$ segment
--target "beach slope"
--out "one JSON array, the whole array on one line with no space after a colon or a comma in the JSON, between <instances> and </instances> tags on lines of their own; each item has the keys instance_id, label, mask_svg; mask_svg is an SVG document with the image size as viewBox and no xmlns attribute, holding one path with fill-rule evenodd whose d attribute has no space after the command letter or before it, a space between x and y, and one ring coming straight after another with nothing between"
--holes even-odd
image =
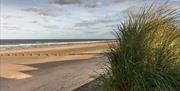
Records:
<instances>
[{"instance_id":1,"label":"beach slope","mask_svg":"<svg viewBox=\"0 0 180 91\"><path fill-rule=\"evenodd\" d=\"M103 43L97 43L95 44L87 44L75 45L71 45L64 47L35 48L29 49L16 50L10 51L11 50L6 51L2 51L0 52L1 56L0 61L1 62L0 67L0 90L3 91L71 91L76 88L94 79L90 76L97 74L95 73L100 71L100 65L101 65L105 62L105 58L101 55L100 54L104 52L107 48L107 44Z\"/></svg>"}]
</instances>

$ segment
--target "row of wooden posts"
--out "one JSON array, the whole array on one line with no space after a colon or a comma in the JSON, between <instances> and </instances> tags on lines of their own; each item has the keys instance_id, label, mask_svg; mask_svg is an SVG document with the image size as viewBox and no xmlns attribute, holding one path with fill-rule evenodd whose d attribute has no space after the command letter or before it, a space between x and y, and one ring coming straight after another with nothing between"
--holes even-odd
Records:
<instances>
[{"instance_id":1,"label":"row of wooden posts","mask_svg":"<svg viewBox=\"0 0 180 91\"><path fill-rule=\"evenodd\" d=\"M4 54L0 54L0 56L61 56L66 55L68 54L60 53L2 53Z\"/></svg>"},{"instance_id":2,"label":"row of wooden posts","mask_svg":"<svg viewBox=\"0 0 180 91\"><path fill-rule=\"evenodd\" d=\"M94 54L98 54L96 53L75 53L77 54L73 53L67 53L69 54L65 53L2 53L4 54L0 54L0 56L58 56L71 55L81 55Z\"/></svg>"}]
</instances>

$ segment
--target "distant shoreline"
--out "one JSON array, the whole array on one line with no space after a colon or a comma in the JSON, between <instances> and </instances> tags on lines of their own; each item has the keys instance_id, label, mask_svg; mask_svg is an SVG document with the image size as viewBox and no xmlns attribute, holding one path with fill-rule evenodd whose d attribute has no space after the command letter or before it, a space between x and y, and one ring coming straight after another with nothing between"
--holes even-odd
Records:
<instances>
[{"instance_id":1,"label":"distant shoreline","mask_svg":"<svg viewBox=\"0 0 180 91\"><path fill-rule=\"evenodd\" d=\"M115 40L95 40L97 41L93 40L85 40L87 41L81 40L68 40L70 41L66 40L62 40L56 41L58 40L51 40L53 41L49 40L8 40L4 41L6 40L2 41L1 39L0 47L0 51L15 50L24 49L35 48L50 47L60 47L70 45L77 45L86 44L101 43L106 43L114 41ZM10 44L9 42L12 42L10 41L15 42ZM3 42L7 42L8 43L3 43ZM17 45L16 43L17 41Z\"/></svg>"}]
</instances>

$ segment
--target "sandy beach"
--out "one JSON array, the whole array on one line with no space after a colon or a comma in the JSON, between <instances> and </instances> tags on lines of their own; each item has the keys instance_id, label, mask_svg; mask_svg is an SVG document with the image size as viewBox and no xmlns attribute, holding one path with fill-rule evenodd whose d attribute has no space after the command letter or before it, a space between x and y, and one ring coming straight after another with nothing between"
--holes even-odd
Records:
<instances>
[{"instance_id":1,"label":"sandy beach","mask_svg":"<svg viewBox=\"0 0 180 91\"><path fill-rule=\"evenodd\" d=\"M84 44L70 45L58 47L49 47L22 49L15 50L1 51L0 54L0 91L71 91L76 88L92 80L93 80L92 75L96 74L96 72L100 71L100 65L104 63L106 59L100 54L104 52L105 52L108 47L106 43L95 43L91 44Z\"/></svg>"}]
</instances>

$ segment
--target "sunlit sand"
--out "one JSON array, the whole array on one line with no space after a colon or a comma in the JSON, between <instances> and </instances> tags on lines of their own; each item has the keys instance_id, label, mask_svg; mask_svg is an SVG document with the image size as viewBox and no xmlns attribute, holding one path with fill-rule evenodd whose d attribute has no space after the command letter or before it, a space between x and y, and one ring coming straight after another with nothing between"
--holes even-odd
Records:
<instances>
[{"instance_id":1,"label":"sunlit sand","mask_svg":"<svg viewBox=\"0 0 180 91\"><path fill-rule=\"evenodd\" d=\"M72 69L74 70L72 73L77 76L74 77L81 77L78 79L74 79L80 81L79 84L73 85L72 84L67 81L68 82L64 82L65 84L69 86L71 84L72 86L69 87L72 87L81 85L89 79L90 79L90 75L88 74L93 74L97 67L95 67L98 61L99 60L95 60L97 56L101 53L105 52L108 47L106 43L98 43L94 44L87 44L75 45L71 45L64 47L59 47L39 48L24 49L16 50L0 51L1 56L0 60L1 64L0 69L0 78L2 79L0 84L0 88L7 91L25 91L23 90L29 91L33 91L26 88L22 88L22 86L26 80L33 79L33 81L39 83L40 84L30 84L34 82L29 81L29 85L31 86L32 85L31 89L36 85L38 86L42 84L44 79L50 81L46 83L51 83L51 79L56 79L56 77L53 78L54 74L52 74L52 72L55 72L61 69L64 71L56 73L56 75L59 75L59 80L69 80L67 79L75 80L70 78L72 74L67 74L63 72L70 72L68 65L73 63L72 67L73 66L78 66ZM55 67L61 67L63 64L60 62L64 62L65 64L62 68L54 70ZM77 74L82 71L86 73L85 74L77 75ZM86 61L93 58L95 61L90 62ZM83 63L77 63L76 65L76 61L81 62L80 59ZM61 77L60 76L66 75L67 78ZM38 78L33 74L38 74ZM82 68L81 67L82 65L87 66ZM62 83L57 83L63 86ZM51 73L50 75L49 72L51 72ZM42 77L47 76L44 78ZM12 88L15 87L16 89Z\"/></svg>"}]
</instances>

